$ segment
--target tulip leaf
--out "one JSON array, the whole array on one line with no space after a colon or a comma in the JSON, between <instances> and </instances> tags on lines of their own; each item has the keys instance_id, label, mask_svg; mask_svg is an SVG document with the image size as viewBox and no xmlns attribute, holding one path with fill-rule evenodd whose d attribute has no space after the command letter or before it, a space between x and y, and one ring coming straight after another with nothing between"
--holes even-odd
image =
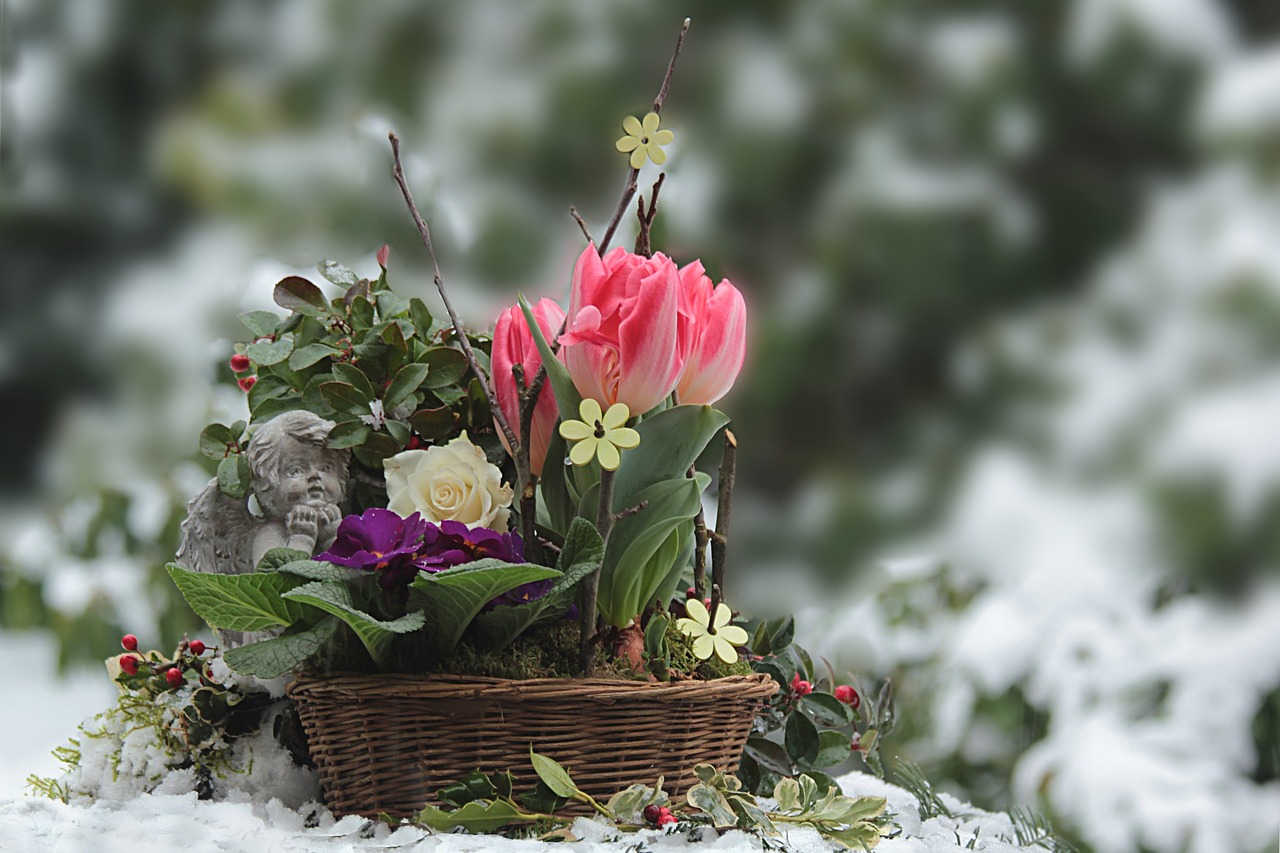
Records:
<instances>
[{"instance_id":1,"label":"tulip leaf","mask_svg":"<svg viewBox=\"0 0 1280 853\"><path fill-rule=\"evenodd\" d=\"M340 621L332 616L327 616L314 625L295 633L289 633L228 650L223 654L227 665L238 674L266 678L276 678L296 671L311 658L327 646L341 625Z\"/></svg>"},{"instance_id":2,"label":"tulip leaf","mask_svg":"<svg viewBox=\"0 0 1280 853\"><path fill-rule=\"evenodd\" d=\"M232 631L252 632L292 625L304 617L305 611L301 604L282 598L283 594L302 582L297 579L274 572L258 572L243 574L221 574L191 571L176 564L168 564L168 572L191 609L212 627Z\"/></svg>"},{"instance_id":3,"label":"tulip leaf","mask_svg":"<svg viewBox=\"0 0 1280 853\"><path fill-rule=\"evenodd\" d=\"M475 624L479 644L485 648L503 649L532 626L562 617L569 612L574 591L578 584L592 572L598 569L603 558L604 544L594 525L584 519L575 518L569 528L556 569L563 573L547 593L540 598L523 604L497 607L476 617Z\"/></svg>"},{"instance_id":4,"label":"tulip leaf","mask_svg":"<svg viewBox=\"0 0 1280 853\"><path fill-rule=\"evenodd\" d=\"M410 588L409 610L423 610L432 616L425 629L429 644L434 653L443 656L452 653L463 633L489 601L524 584L559 577L560 571L532 564L513 564L494 559L484 559L436 573L418 573Z\"/></svg>"},{"instance_id":5,"label":"tulip leaf","mask_svg":"<svg viewBox=\"0 0 1280 853\"><path fill-rule=\"evenodd\" d=\"M568 467L564 462L567 452L565 441L557 432L554 431L549 443L541 477L539 483L541 498L539 505L546 508L552 529L559 533L565 533L578 512L580 496L570 481Z\"/></svg>"},{"instance_id":6,"label":"tulip leaf","mask_svg":"<svg viewBox=\"0 0 1280 853\"><path fill-rule=\"evenodd\" d=\"M701 492L711 480L704 473L694 478L679 477L655 484L635 494L630 505L644 507L615 523L607 542L599 589L599 609L607 622L617 628L625 627L648 603L647 598L668 575L681 550L677 528L696 515L701 506Z\"/></svg>"},{"instance_id":7,"label":"tulip leaf","mask_svg":"<svg viewBox=\"0 0 1280 853\"><path fill-rule=\"evenodd\" d=\"M640 490L662 481L684 476L716 434L729 422L728 417L712 407L703 405L680 405L644 419L635 427L641 438L639 446L623 453L623 461L614 479L614 510L620 511L638 502L635 497Z\"/></svg>"},{"instance_id":8,"label":"tulip leaf","mask_svg":"<svg viewBox=\"0 0 1280 853\"><path fill-rule=\"evenodd\" d=\"M538 348L556 399L559 411L562 417L572 418L577 416L582 398L574 384L567 368L552 351L525 297L519 296L519 303L535 343Z\"/></svg>"},{"instance_id":9,"label":"tulip leaf","mask_svg":"<svg viewBox=\"0 0 1280 853\"><path fill-rule=\"evenodd\" d=\"M425 622L425 615L421 612L412 612L392 621L379 620L359 608L353 600L350 587L341 583L318 581L303 585L284 593L283 598L313 606L341 619L354 631L380 669L384 666L387 651L396 635L410 633L422 627Z\"/></svg>"}]
</instances>

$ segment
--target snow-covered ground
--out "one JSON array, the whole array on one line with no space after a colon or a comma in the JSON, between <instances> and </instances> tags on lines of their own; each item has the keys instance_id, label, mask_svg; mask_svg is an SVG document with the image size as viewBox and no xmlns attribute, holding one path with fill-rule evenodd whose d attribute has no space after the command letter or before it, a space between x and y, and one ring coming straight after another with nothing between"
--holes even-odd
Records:
<instances>
[{"instance_id":1,"label":"snow-covered ground","mask_svg":"<svg viewBox=\"0 0 1280 853\"><path fill-rule=\"evenodd\" d=\"M97 801L90 805L68 805L44 799L25 798L0 801L0 849L17 853L92 849L100 853L184 850L188 853L343 851L391 849L453 853L468 851L517 851L564 850L563 845L533 840L509 840L498 837L435 833L412 827L391 828L354 817L337 820L320 806L294 811L275 801L267 803L202 802L192 795L145 795L123 802ZM973 848L988 853L1010 853L1030 849L1010 842L1016 836L1008 816L978 812L944 795L944 801L959 818L939 817L920 822L913 796L864 773L841 777L841 783L848 794L885 796L903 831L900 837L883 841L876 849L880 853L952 853L977 838ZM572 849L586 853L635 850L639 840L651 851L712 850L721 853L759 853L761 843L755 836L731 831L719 837L707 830L664 834L657 830L625 835L605 824L579 818L571 832L583 841ZM784 839L787 850L803 853L828 853L833 847L812 830L791 830Z\"/></svg>"}]
</instances>

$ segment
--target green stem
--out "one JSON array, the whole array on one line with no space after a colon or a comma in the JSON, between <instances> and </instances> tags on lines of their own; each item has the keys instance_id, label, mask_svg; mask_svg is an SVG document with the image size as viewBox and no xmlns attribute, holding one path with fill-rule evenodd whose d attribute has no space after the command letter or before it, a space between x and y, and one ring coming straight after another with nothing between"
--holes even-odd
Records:
<instances>
[{"instance_id":1,"label":"green stem","mask_svg":"<svg viewBox=\"0 0 1280 853\"><path fill-rule=\"evenodd\" d=\"M598 593L600 569L598 568L586 578L580 617L580 631L581 637L580 658L584 677L592 677L595 654L594 641L597 631L597 617ZM599 490L596 526L601 538L606 541L614 523L615 517L612 509L614 472L602 469Z\"/></svg>"}]
</instances>

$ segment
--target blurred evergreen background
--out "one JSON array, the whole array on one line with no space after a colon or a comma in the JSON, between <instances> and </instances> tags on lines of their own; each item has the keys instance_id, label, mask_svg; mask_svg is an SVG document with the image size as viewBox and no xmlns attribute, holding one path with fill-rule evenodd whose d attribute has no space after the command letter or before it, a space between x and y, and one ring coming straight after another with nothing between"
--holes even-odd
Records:
<instances>
[{"instance_id":1,"label":"blurred evergreen background","mask_svg":"<svg viewBox=\"0 0 1280 853\"><path fill-rule=\"evenodd\" d=\"M614 146L623 116L648 110L684 16L694 19L662 120L675 131L654 245L684 263L697 257L748 295L749 367L725 407L740 441L735 557L743 605L808 608L802 633L840 668L898 683L901 724L886 749L921 762L932 779L982 806L1043 806L1084 850L1262 850L1275 839L1280 702L1280 441L1280 6L1272 0L826 0L811 2L336 2L8 0L0 4L0 412L0 646L32 633L55 637L60 669L101 661L126 629L163 648L197 625L164 578L186 502L209 475L193 451L204 423L244 413L226 364L240 311L269 306L273 281L331 258L370 275L378 246L390 243L392 286L435 304L424 254L391 180L387 130L397 130L452 293L470 324L483 327L517 292L563 299L580 239L570 204L602 235L627 172Z\"/></svg>"}]
</instances>

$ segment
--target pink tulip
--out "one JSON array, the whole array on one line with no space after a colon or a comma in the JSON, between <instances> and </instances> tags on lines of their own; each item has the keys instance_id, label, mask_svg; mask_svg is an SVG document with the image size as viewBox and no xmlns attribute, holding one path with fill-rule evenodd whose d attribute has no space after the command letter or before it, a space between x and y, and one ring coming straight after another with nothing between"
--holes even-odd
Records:
<instances>
[{"instance_id":1,"label":"pink tulip","mask_svg":"<svg viewBox=\"0 0 1280 853\"><path fill-rule=\"evenodd\" d=\"M500 315L495 327L491 359L494 390L505 418L521 440L529 443L531 473L540 476L558 415L557 405L549 383L544 386L533 415L530 438L520 437L519 392L512 370L514 363L523 365L526 386L532 382L543 362L520 306L511 306ZM548 341L553 340L565 316L563 310L553 300L544 298L531 309L540 329ZM499 435L509 454L511 450L500 429Z\"/></svg>"},{"instance_id":2,"label":"pink tulip","mask_svg":"<svg viewBox=\"0 0 1280 853\"><path fill-rule=\"evenodd\" d=\"M676 387L677 397L681 404L713 404L729 391L742 367L745 353L746 307L741 293L726 279L714 288L700 261L694 261L680 270L682 339L685 355L684 368Z\"/></svg>"},{"instance_id":3,"label":"pink tulip","mask_svg":"<svg viewBox=\"0 0 1280 853\"><path fill-rule=\"evenodd\" d=\"M673 261L660 253L648 258L616 248L601 258L590 244L579 258L574 269L567 332L560 338L567 368L579 393L606 407L622 401L637 415L660 404L674 389L683 369L685 347L679 332L679 272Z\"/></svg>"}]
</instances>

